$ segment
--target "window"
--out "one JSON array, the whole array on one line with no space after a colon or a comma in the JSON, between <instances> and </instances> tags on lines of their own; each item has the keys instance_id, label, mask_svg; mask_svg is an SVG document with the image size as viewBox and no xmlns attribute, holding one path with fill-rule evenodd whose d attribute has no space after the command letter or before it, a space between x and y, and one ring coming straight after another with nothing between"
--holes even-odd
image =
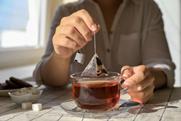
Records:
<instances>
[{"instance_id":1,"label":"window","mask_svg":"<svg viewBox=\"0 0 181 121\"><path fill-rule=\"evenodd\" d=\"M78 1L79 0L63 0L63 3L66 3Z\"/></svg>"},{"instance_id":2,"label":"window","mask_svg":"<svg viewBox=\"0 0 181 121\"><path fill-rule=\"evenodd\" d=\"M44 32L46 28L45 26L45 22L47 4L46 5L47 0L22 0L24 1L18 0L0 0L0 68L4 68L8 67L17 66L28 64L37 63L43 51L44 41L45 37L42 37L46 34Z\"/></svg>"},{"instance_id":3,"label":"window","mask_svg":"<svg viewBox=\"0 0 181 121\"><path fill-rule=\"evenodd\" d=\"M18 66L37 63L42 55L43 55L44 49L49 32L52 19L54 15L54 13L58 5L64 3L72 2L78 0L22 0L24 1L18 0L0 0L0 69L9 67Z\"/></svg>"},{"instance_id":4,"label":"window","mask_svg":"<svg viewBox=\"0 0 181 121\"><path fill-rule=\"evenodd\" d=\"M2 49L6 48L19 47L35 47L39 46L39 34L38 36L39 28L39 23L40 7L41 7L38 1L36 0L22 0L24 1L17 0L11 1L13 0L1 0L0 3L0 48Z\"/></svg>"},{"instance_id":5,"label":"window","mask_svg":"<svg viewBox=\"0 0 181 121\"><path fill-rule=\"evenodd\" d=\"M180 24L181 18L181 1L179 0L175 0L169 1L171 0L155 0L158 4L161 10L162 10L164 23L165 25L165 31L168 42L172 57L173 60L176 65L176 75L175 77L176 81L175 86L181 86L181 67L181 47L180 38L181 40L180 32L181 22Z\"/></svg>"}]
</instances>

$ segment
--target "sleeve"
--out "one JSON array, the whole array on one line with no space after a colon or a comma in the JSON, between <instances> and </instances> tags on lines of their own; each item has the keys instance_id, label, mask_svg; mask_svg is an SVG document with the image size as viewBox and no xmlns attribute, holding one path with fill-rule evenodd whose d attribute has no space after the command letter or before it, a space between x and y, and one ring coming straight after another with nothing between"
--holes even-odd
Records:
<instances>
[{"instance_id":1,"label":"sleeve","mask_svg":"<svg viewBox=\"0 0 181 121\"><path fill-rule=\"evenodd\" d=\"M66 16L67 12L68 13L67 9L66 9L62 6L60 6L57 10L53 19L52 24L50 30L48 41L45 52L40 61L36 66L36 67L33 73L33 78L37 83L38 85L42 84L41 70L41 66L46 62L52 53L53 52L53 48L52 39L55 32L56 28L59 24L62 17Z\"/></svg>"},{"instance_id":2,"label":"sleeve","mask_svg":"<svg viewBox=\"0 0 181 121\"><path fill-rule=\"evenodd\" d=\"M164 31L164 26L162 18L162 14L159 8L156 3L152 0L148 0L150 1L147 8L148 10L145 14L146 21L143 29L142 48L142 60L145 65L155 68L161 68L165 73L167 77L167 85L168 87L172 87L173 86L175 81L174 78L174 72L175 66L173 62L172 61L170 54L169 49Z\"/></svg>"}]
</instances>

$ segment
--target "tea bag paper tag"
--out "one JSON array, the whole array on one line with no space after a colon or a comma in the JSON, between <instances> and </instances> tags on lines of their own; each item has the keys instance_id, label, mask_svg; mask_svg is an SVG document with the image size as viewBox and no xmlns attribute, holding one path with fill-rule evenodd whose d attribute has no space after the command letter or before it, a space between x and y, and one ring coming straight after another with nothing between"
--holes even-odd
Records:
<instances>
[{"instance_id":1,"label":"tea bag paper tag","mask_svg":"<svg viewBox=\"0 0 181 121\"><path fill-rule=\"evenodd\" d=\"M97 54L94 54L94 55L87 66L86 67L82 73L81 76L98 77L96 76L106 76L107 72L106 68L104 66L99 58Z\"/></svg>"},{"instance_id":2,"label":"tea bag paper tag","mask_svg":"<svg viewBox=\"0 0 181 121\"><path fill-rule=\"evenodd\" d=\"M81 64L84 64L85 60L85 55L83 53L77 52L75 56L74 61L75 61Z\"/></svg>"}]
</instances>

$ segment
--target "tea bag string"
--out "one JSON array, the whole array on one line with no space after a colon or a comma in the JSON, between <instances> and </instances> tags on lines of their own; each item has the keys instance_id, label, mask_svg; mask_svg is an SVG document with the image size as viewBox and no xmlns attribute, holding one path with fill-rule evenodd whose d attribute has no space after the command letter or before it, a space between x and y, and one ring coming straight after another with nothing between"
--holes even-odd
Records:
<instances>
[{"instance_id":1,"label":"tea bag string","mask_svg":"<svg viewBox=\"0 0 181 121\"><path fill-rule=\"evenodd\" d=\"M93 37L94 41L94 54L98 53L97 52L96 47L96 33L94 31L94 39Z\"/></svg>"}]
</instances>

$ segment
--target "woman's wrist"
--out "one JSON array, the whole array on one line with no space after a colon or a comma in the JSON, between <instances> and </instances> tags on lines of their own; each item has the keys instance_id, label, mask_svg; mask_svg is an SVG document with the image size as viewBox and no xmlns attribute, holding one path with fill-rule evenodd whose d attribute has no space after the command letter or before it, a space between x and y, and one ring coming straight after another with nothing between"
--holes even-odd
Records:
<instances>
[{"instance_id":1,"label":"woman's wrist","mask_svg":"<svg viewBox=\"0 0 181 121\"><path fill-rule=\"evenodd\" d=\"M164 71L160 68L150 68L150 70L155 79L154 81L155 89L161 88L166 86L167 82L167 77Z\"/></svg>"},{"instance_id":2,"label":"woman's wrist","mask_svg":"<svg viewBox=\"0 0 181 121\"><path fill-rule=\"evenodd\" d=\"M54 59L59 61L60 60L63 62L67 62L65 63L70 62L71 58L72 57L68 58L65 58L55 53L57 52L53 51L52 54L52 58L54 58Z\"/></svg>"}]
</instances>

